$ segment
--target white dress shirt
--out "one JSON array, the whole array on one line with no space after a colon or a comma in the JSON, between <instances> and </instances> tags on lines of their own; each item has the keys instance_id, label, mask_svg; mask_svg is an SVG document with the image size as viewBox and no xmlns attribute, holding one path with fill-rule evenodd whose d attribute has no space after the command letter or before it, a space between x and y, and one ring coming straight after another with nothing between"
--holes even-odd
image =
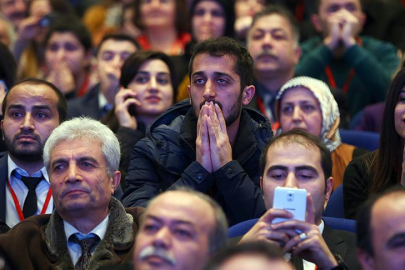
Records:
<instances>
[{"instance_id":1,"label":"white dress shirt","mask_svg":"<svg viewBox=\"0 0 405 270\"><path fill-rule=\"evenodd\" d=\"M68 223L69 222L64 221L64 228L68 250L72 260L73 265L76 265L77 261L78 261L82 254L81 246L77 243L70 241L71 242L68 241L70 236L77 233L81 235L83 239L87 237L86 236L92 233L98 236L101 241L104 237L107 229L109 219L109 215L107 215L107 217L98 225L90 232L87 234L83 234L76 229L75 227ZM94 249L91 253L92 254L94 253Z\"/></svg>"},{"instance_id":2,"label":"white dress shirt","mask_svg":"<svg viewBox=\"0 0 405 270\"><path fill-rule=\"evenodd\" d=\"M19 179L14 176L12 172L15 170L22 176L40 177L42 174L45 180L46 181L41 181L38 185L35 190L37 197L37 212L34 214L36 215L40 214L43 207L50 187L49 178L45 167L38 171L30 175L23 169L19 168L12 160L8 155L8 177L11 186L16 196L22 211L26 197L28 193L28 189L24 183ZM6 188L6 222L9 227L15 226L20 220L12 195L8 186ZM48 214L52 213L53 209L53 198L51 197L47 208L45 213Z\"/></svg>"}]
</instances>

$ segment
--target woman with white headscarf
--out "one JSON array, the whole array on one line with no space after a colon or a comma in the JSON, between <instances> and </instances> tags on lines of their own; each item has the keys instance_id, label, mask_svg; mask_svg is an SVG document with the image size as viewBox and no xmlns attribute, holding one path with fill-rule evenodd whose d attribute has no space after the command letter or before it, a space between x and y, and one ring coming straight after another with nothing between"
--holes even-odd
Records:
<instances>
[{"instance_id":1,"label":"woman with white headscarf","mask_svg":"<svg viewBox=\"0 0 405 270\"><path fill-rule=\"evenodd\" d=\"M280 127L280 131L288 131L292 129L301 129L319 137L330 151L332 156L333 164L332 176L334 180L334 189L342 183L344 171L349 162L355 157L366 152L362 149L357 149L355 146L342 143L339 132L340 115L338 106L328 86L323 81L308 77L297 77L286 82L280 90L276 99L276 112L278 116Z\"/></svg>"}]
</instances>

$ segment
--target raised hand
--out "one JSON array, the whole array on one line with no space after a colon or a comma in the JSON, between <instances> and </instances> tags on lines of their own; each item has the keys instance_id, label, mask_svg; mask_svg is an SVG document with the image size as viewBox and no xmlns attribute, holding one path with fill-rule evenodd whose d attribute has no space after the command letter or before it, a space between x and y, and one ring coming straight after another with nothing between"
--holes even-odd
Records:
<instances>
[{"instance_id":1,"label":"raised hand","mask_svg":"<svg viewBox=\"0 0 405 270\"><path fill-rule=\"evenodd\" d=\"M218 104L214 104L213 102L209 102L208 107L209 116L207 119L209 139L212 167L213 171L216 171L229 162L232 161L232 149L227 132L226 126L225 119L221 110Z\"/></svg>"},{"instance_id":2,"label":"raised hand","mask_svg":"<svg viewBox=\"0 0 405 270\"><path fill-rule=\"evenodd\" d=\"M211 160L211 154L209 138L208 127L208 120L209 115L207 102L201 107L197 123L197 127L196 150L196 161L200 163L209 173L212 173L213 171Z\"/></svg>"},{"instance_id":3,"label":"raised hand","mask_svg":"<svg viewBox=\"0 0 405 270\"><path fill-rule=\"evenodd\" d=\"M344 23L342 29L342 41L346 49L348 49L352 46L356 44L356 38L359 33L361 30L362 24L360 20L355 16L347 10L343 9L339 13L344 19Z\"/></svg>"},{"instance_id":4,"label":"raised hand","mask_svg":"<svg viewBox=\"0 0 405 270\"><path fill-rule=\"evenodd\" d=\"M294 233L289 235L290 239L283 248L283 252L290 252L295 255L299 255L304 259L317 265L318 269L332 269L338 265L338 263L325 242L318 227L315 223L315 209L311 195L308 192L307 197L307 211L306 222L295 220L291 220L271 225L272 229L285 231Z\"/></svg>"},{"instance_id":5,"label":"raised hand","mask_svg":"<svg viewBox=\"0 0 405 270\"><path fill-rule=\"evenodd\" d=\"M66 94L72 91L76 90L75 81L74 77L66 62L66 60L59 60L61 61L56 61L55 65L52 66L49 74L46 79L50 82L52 83L65 94Z\"/></svg>"},{"instance_id":6,"label":"raised hand","mask_svg":"<svg viewBox=\"0 0 405 270\"><path fill-rule=\"evenodd\" d=\"M290 240L290 236L294 232L288 232L281 230L274 230L271 225L272 221L276 218L292 218L293 215L289 212L285 210L279 209L274 209L272 208L266 211L266 212L258 221L242 238L239 243L242 243L252 241L262 240L272 242L277 244L282 247Z\"/></svg>"},{"instance_id":7,"label":"raised hand","mask_svg":"<svg viewBox=\"0 0 405 270\"><path fill-rule=\"evenodd\" d=\"M135 98L137 98L137 94L135 90L129 89L121 88L119 92L115 95L115 114L120 124L120 126L130 128L135 130L138 128L138 124L137 120L135 116L130 114L129 110L128 110L130 106L134 105L135 106L140 106L142 105L140 101Z\"/></svg>"},{"instance_id":8,"label":"raised hand","mask_svg":"<svg viewBox=\"0 0 405 270\"><path fill-rule=\"evenodd\" d=\"M340 28L340 18L337 16L333 15L327 18L328 35L324 38L324 43L329 49L333 51L334 50L339 46L339 43L341 39Z\"/></svg>"}]
</instances>

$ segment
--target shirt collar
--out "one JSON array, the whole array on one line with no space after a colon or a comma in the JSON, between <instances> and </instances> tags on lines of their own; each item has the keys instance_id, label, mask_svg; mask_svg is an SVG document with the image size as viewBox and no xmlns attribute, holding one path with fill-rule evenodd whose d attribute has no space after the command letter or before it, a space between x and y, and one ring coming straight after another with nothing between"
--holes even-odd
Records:
<instances>
[{"instance_id":1,"label":"shirt collar","mask_svg":"<svg viewBox=\"0 0 405 270\"><path fill-rule=\"evenodd\" d=\"M107 228L109 220L109 215L107 215L105 219L94 228L93 230L86 234L84 234L77 230L74 226L67 222L68 221L63 220L66 239L67 243L68 241L70 236L77 233L79 234L79 238L86 238L86 236L92 233L97 235L101 240L103 239L106 233Z\"/></svg>"},{"instance_id":2,"label":"shirt collar","mask_svg":"<svg viewBox=\"0 0 405 270\"><path fill-rule=\"evenodd\" d=\"M105 106L110 106L112 107L108 109L110 109L114 106L110 104L109 104L107 99L105 97L101 91L99 91L98 96L99 105L99 109L104 109Z\"/></svg>"},{"instance_id":3,"label":"shirt collar","mask_svg":"<svg viewBox=\"0 0 405 270\"><path fill-rule=\"evenodd\" d=\"M8 156L8 178L10 181L11 182L13 181L14 177L12 177L12 173L15 169L21 176L31 176L27 173L27 171L19 167L18 166L11 158L12 157ZM31 175L33 177L40 177L42 174L44 178L49 184L49 179L47 171L43 166L39 171L35 172Z\"/></svg>"}]
</instances>

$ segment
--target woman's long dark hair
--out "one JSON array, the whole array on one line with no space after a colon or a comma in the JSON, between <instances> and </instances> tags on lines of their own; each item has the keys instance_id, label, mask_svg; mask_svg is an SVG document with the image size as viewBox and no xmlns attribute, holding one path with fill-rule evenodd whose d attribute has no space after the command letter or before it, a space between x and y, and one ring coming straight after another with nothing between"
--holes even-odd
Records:
<instances>
[{"instance_id":1,"label":"woman's long dark hair","mask_svg":"<svg viewBox=\"0 0 405 270\"><path fill-rule=\"evenodd\" d=\"M374 173L371 185L368 191L370 195L384 190L390 186L391 179L396 179L398 184L400 182L401 178L403 155L404 144L403 140L397 132L395 126L395 110L399 97L401 91L405 85L405 69L401 69L396 75L392 82L387 97L383 117L382 128L380 136L380 146L370 163L372 170Z\"/></svg>"}]
</instances>

